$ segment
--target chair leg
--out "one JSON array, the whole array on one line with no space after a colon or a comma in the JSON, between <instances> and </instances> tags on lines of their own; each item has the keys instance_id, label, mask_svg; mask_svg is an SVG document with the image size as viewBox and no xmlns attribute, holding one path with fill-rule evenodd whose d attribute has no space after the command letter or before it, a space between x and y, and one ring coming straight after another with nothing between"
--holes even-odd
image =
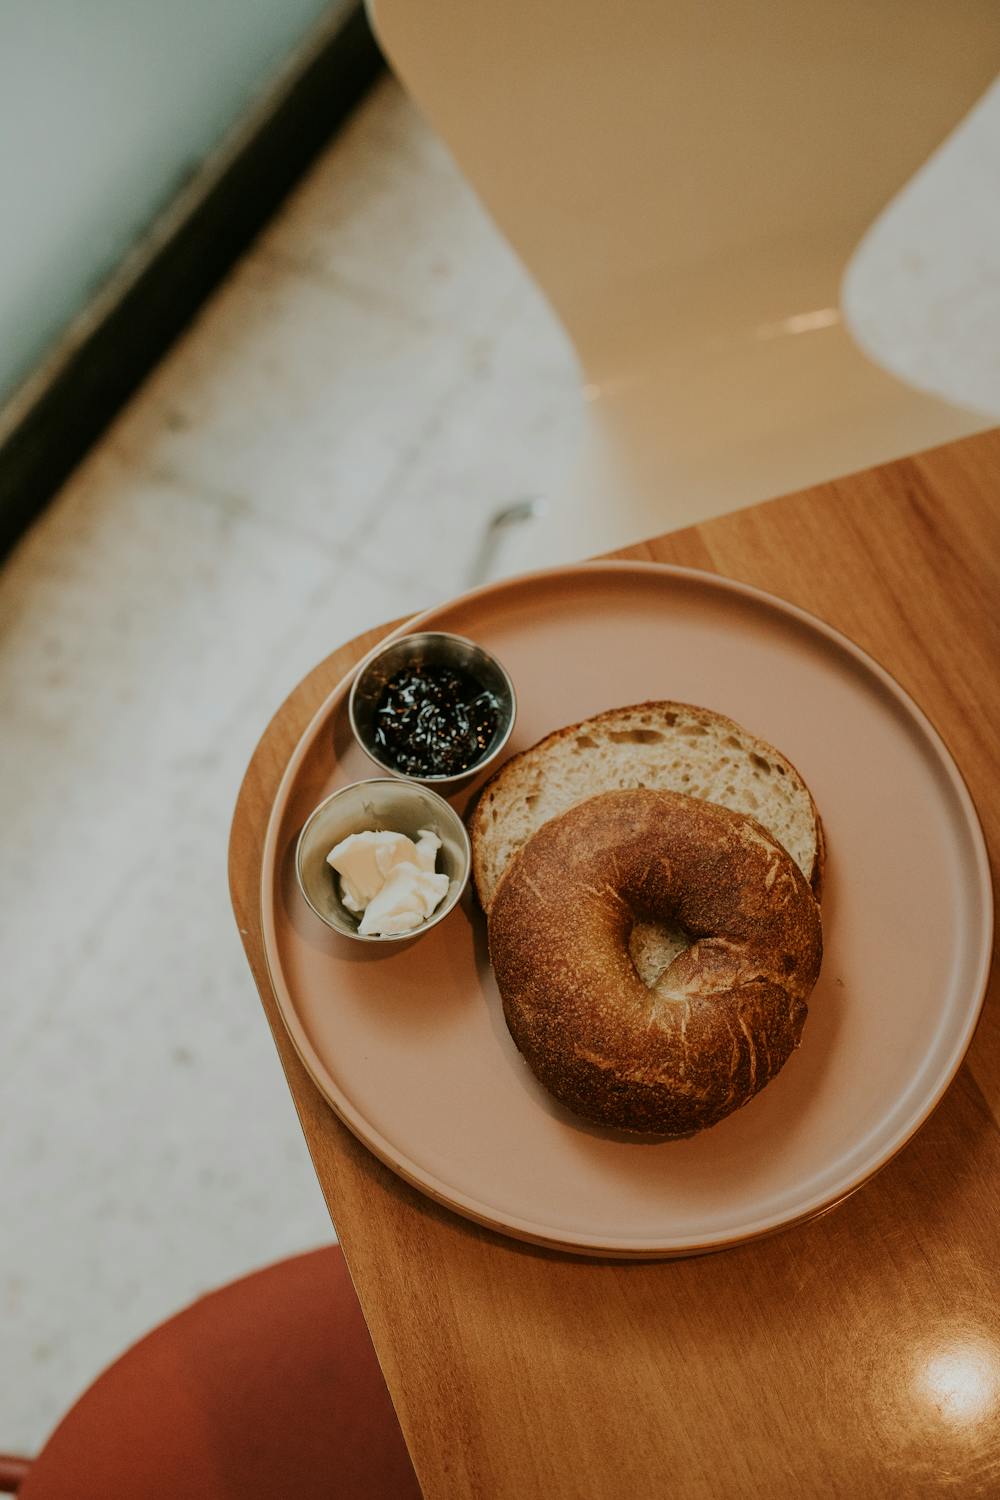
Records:
<instances>
[{"instance_id":1,"label":"chair leg","mask_svg":"<svg viewBox=\"0 0 1000 1500\"><path fill-rule=\"evenodd\" d=\"M11 1455L0 1454L0 1494L16 1494L22 1484L27 1477L31 1464L29 1460Z\"/></svg>"}]
</instances>

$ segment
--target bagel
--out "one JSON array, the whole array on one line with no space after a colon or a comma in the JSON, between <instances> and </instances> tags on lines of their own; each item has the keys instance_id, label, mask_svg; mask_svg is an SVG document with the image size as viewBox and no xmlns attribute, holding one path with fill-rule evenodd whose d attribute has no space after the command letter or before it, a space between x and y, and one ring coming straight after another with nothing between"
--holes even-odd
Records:
<instances>
[{"instance_id":1,"label":"bagel","mask_svg":"<svg viewBox=\"0 0 1000 1500\"><path fill-rule=\"evenodd\" d=\"M639 789L601 793L546 822L509 861L494 894L488 917L489 947L510 1034L537 1078L558 1101L588 1122L639 1134L679 1138L710 1127L746 1103L776 1075L800 1041L810 993L820 970L822 942L819 906L801 870L776 839L751 817L709 802L670 791ZM630 956L629 935L638 921L681 925L690 943L648 989Z\"/></svg>"},{"instance_id":2,"label":"bagel","mask_svg":"<svg viewBox=\"0 0 1000 1500\"><path fill-rule=\"evenodd\" d=\"M488 912L497 883L512 854L546 821L586 797L605 791L635 787L671 790L727 806L756 818L793 856L819 896L823 863L823 830L813 798L798 771L778 750L728 717L714 711L672 701L654 701L610 710L549 734L527 750L508 759L483 788L470 820L475 888L484 910Z\"/></svg>"}]
</instances>

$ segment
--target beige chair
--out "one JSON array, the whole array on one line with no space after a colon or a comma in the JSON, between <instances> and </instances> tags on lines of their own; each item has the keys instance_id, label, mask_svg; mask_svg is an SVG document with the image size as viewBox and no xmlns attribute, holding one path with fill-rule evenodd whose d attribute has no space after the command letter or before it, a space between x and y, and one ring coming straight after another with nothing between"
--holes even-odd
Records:
<instances>
[{"instance_id":1,"label":"beige chair","mask_svg":"<svg viewBox=\"0 0 1000 1500\"><path fill-rule=\"evenodd\" d=\"M840 318L840 284L846 266L866 228L987 87L1000 64L1000 4L992 0L418 0L368 0L374 28L392 66L552 305L579 355L587 422L580 463L531 535L530 558L536 564L578 557L953 438L986 426L989 420L901 383L862 355Z\"/></svg>"}]
</instances>

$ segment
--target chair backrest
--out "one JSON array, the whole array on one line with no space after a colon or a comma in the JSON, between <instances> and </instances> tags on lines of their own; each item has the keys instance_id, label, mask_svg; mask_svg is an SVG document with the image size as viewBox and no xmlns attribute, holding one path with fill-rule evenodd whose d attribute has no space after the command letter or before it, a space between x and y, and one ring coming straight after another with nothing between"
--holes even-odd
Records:
<instances>
[{"instance_id":1,"label":"chair backrest","mask_svg":"<svg viewBox=\"0 0 1000 1500\"><path fill-rule=\"evenodd\" d=\"M374 25L393 67L450 148L467 178L551 301L586 359L592 347L633 334L620 327L638 307L647 330L651 305L637 290L656 284L658 318L685 315L685 283L691 273L804 244L823 247L823 260L844 259L870 222L984 90L1000 65L1000 7L995 0L633 0L501 0L371 0Z\"/></svg>"},{"instance_id":2,"label":"chair backrest","mask_svg":"<svg viewBox=\"0 0 1000 1500\"><path fill-rule=\"evenodd\" d=\"M575 556L974 431L984 420L902 386L864 359L839 323L840 285L846 263L866 228L987 87L1000 63L1000 4L992 0L502 0L368 0L374 26L389 61L556 312L581 358L590 418L588 453L569 486L579 526Z\"/></svg>"}]
</instances>

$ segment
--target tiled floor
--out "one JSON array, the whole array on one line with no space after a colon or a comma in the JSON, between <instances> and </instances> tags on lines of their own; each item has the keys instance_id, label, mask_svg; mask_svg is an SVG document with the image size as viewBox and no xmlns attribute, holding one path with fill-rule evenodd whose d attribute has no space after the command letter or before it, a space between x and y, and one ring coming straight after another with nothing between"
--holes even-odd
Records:
<instances>
[{"instance_id":1,"label":"tiled floor","mask_svg":"<svg viewBox=\"0 0 1000 1500\"><path fill-rule=\"evenodd\" d=\"M0 1448L32 1450L79 1389L134 1337L203 1289L331 1234L229 912L225 867L229 817L242 771L264 723L298 676L341 641L369 625L445 597L464 586L487 517L498 504L547 490L569 466L582 421L576 367L561 332L430 134L391 83L383 83L0 575L0 694L4 734L0 802L6 854L0 884L6 1002L0 1016L5 1078L1 1279L5 1333ZM967 361L950 345L942 361L962 396L1000 414L998 343L969 340ZM955 172L962 197L995 172L1000 115L995 103ZM876 280L855 287L861 313L871 303L872 340L888 340ZM910 334L904 360L925 361L938 327ZM989 296L952 246L949 275ZM883 284L897 274L899 245L880 246Z\"/></svg>"},{"instance_id":2,"label":"tiled floor","mask_svg":"<svg viewBox=\"0 0 1000 1500\"><path fill-rule=\"evenodd\" d=\"M226 876L227 829L240 777L263 725L301 673L357 630L459 591L491 508L547 481L567 459L578 419L577 377L560 331L435 142L392 85L383 85L0 574L0 697L4 730L0 787L5 851L0 892L6 1000L0 1019L5 1074L1 1278L4 1324L0 1449L32 1451L79 1389L132 1339L203 1289L332 1235L229 910Z\"/></svg>"}]
</instances>

